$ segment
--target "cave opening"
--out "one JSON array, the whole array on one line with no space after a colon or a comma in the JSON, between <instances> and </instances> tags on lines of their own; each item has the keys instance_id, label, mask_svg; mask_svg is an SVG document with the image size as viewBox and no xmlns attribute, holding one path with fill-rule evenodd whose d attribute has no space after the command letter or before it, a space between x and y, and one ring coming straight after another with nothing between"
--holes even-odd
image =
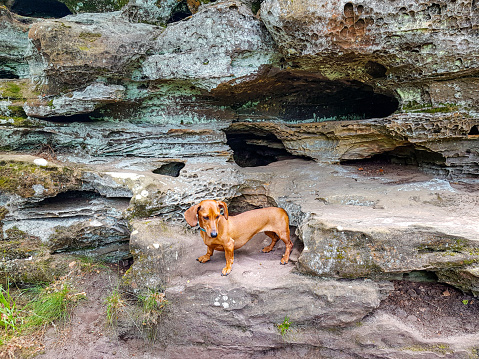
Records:
<instances>
[{"instance_id":1,"label":"cave opening","mask_svg":"<svg viewBox=\"0 0 479 359\"><path fill-rule=\"evenodd\" d=\"M57 0L15 0L11 7L11 11L19 15L31 17L42 18L60 18L72 14L72 13L65 4Z\"/></svg>"},{"instance_id":2,"label":"cave opening","mask_svg":"<svg viewBox=\"0 0 479 359\"><path fill-rule=\"evenodd\" d=\"M354 159L344 160L340 162L343 165L352 165L358 167L364 167L369 165L381 167L391 165L407 166L411 168L419 168L426 172L438 174L442 173L442 169L446 166L446 160L444 156L438 153L412 145L406 145L404 146L400 146L391 151L387 151L364 159Z\"/></svg>"},{"instance_id":3,"label":"cave opening","mask_svg":"<svg viewBox=\"0 0 479 359\"><path fill-rule=\"evenodd\" d=\"M241 129L233 129L231 128L224 130L227 140L227 145L232 149L234 162L241 167L254 167L265 166L274 162L285 160L298 158L308 160L312 160L308 157L294 155L287 151L282 141L273 133L263 129L245 127Z\"/></svg>"},{"instance_id":4,"label":"cave opening","mask_svg":"<svg viewBox=\"0 0 479 359\"><path fill-rule=\"evenodd\" d=\"M130 199L126 198L106 197L95 191L70 190L68 191L62 192L53 197L48 197L38 202L32 204L30 205L39 210L52 210L56 208L67 211L69 208L87 206L91 201L99 200L107 202L111 208L117 208L122 210L128 207Z\"/></svg>"},{"instance_id":5,"label":"cave opening","mask_svg":"<svg viewBox=\"0 0 479 359\"><path fill-rule=\"evenodd\" d=\"M399 102L393 94L381 93L374 90L372 86L358 81L348 80L329 80L314 73L296 72L271 69L269 73L259 81L244 82L233 87L221 86L211 92L221 105L230 106L238 115L239 120L252 120L273 118L293 123L298 122L318 122L342 120L361 120L386 117L397 111L399 107ZM378 78L385 76L387 69L378 63L369 62L368 71L373 77Z\"/></svg>"},{"instance_id":6,"label":"cave opening","mask_svg":"<svg viewBox=\"0 0 479 359\"><path fill-rule=\"evenodd\" d=\"M422 270L416 270L418 271L413 271L405 273L403 273L403 277L402 279L406 281L419 282L428 282L437 283L438 281L438 277L436 273L432 271Z\"/></svg>"},{"instance_id":7,"label":"cave opening","mask_svg":"<svg viewBox=\"0 0 479 359\"><path fill-rule=\"evenodd\" d=\"M468 134L469 135L471 136L475 136L479 135L479 129L478 125L474 125L476 126L473 126Z\"/></svg>"},{"instance_id":8,"label":"cave opening","mask_svg":"<svg viewBox=\"0 0 479 359\"><path fill-rule=\"evenodd\" d=\"M155 170L151 171L156 174L165 175L173 177L179 177L180 173L181 170L185 167L185 163L181 162L172 162L164 164Z\"/></svg>"},{"instance_id":9,"label":"cave opening","mask_svg":"<svg viewBox=\"0 0 479 359\"><path fill-rule=\"evenodd\" d=\"M93 111L95 112L87 113L82 113L73 115L63 116L54 116L42 118L44 120L51 122L69 124L67 123L81 122L85 123L98 121L97 120L102 117L101 113L98 111Z\"/></svg>"},{"instance_id":10,"label":"cave opening","mask_svg":"<svg viewBox=\"0 0 479 359\"><path fill-rule=\"evenodd\" d=\"M19 75L12 70L7 68L1 68L0 66L0 79L19 79ZM0 65L1 67L1 63Z\"/></svg>"}]
</instances>

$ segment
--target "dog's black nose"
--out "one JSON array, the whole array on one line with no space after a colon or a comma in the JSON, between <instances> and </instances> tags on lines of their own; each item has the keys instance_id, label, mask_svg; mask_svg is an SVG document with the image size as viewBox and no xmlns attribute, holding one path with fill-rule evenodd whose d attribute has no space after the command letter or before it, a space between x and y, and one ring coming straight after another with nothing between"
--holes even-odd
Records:
<instances>
[{"instance_id":1,"label":"dog's black nose","mask_svg":"<svg viewBox=\"0 0 479 359\"><path fill-rule=\"evenodd\" d=\"M211 235L209 235L213 238L216 238L217 237L217 233L215 232L211 232Z\"/></svg>"}]
</instances>

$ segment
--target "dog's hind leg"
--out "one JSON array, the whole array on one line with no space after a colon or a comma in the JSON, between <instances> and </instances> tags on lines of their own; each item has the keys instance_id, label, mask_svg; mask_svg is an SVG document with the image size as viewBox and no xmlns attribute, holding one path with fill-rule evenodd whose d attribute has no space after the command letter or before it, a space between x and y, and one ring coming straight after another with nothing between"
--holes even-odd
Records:
<instances>
[{"instance_id":1,"label":"dog's hind leg","mask_svg":"<svg viewBox=\"0 0 479 359\"><path fill-rule=\"evenodd\" d=\"M290 254L293 247L293 244L290 238L290 234L289 227L290 226L286 227L285 231L279 233L278 235L280 239L284 242L286 247L285 252L282 258L280 263L284 265L288 263Z\"/></svg>"},{"instance_id":2,"label":"dog's hind leg","mask_svg":"<svg viewBox=\"0 0 479 359\"><path fill-rule=\"evenodd\" d=\"M280 239L276 233L271 231L265 231L264 233L269 237L270 237L272 241L270 245L262 249L263 252L266 253L270 252L274 247L277 241Z\"/></svg>"}]
</instances>

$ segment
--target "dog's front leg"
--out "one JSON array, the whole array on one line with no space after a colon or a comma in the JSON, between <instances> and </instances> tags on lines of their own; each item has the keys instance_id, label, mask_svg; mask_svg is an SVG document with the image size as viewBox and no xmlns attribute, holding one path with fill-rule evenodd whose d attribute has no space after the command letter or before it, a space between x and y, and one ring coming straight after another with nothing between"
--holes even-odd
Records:
<instances>
[{"instance_id":1,"label":"dog's front leg","mask_svg":"<svg viewBox=\"0 0 479 359\"><path fill-rule=\"evenodd\" d=\"M213 254L214 250L214 248L210 246L207 246L207 253L205 255L201 256L196 260L200 262L200 263L204 263L210 260L210 258Z\"/></svg>"},{"instance_id":2,"label":"dog's front leg","mask_svg":"<svg viewBox=\"0 0 479 359\"><path fill-rule=\"evenodd\" d=\"M226 260L226 264L225 268L223 268L222 272L222 276L226 276L230 273L232 269L232 265L234 261L234 243L233 239L229 239L229 240L224 246L225 256Z\"/></svg>"}]
</instances>

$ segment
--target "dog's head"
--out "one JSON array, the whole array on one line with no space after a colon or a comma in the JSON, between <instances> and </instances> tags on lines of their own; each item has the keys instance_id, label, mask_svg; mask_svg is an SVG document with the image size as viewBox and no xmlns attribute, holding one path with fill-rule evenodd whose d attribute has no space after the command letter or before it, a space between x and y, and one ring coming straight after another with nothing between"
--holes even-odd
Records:
<instances>
[{"instance_id":1,"label":"dog's head","mask_svg":"<svg viewBox=\"0 0 479 359\"><path fill-rule=\"evenodd\" d=\"M183 214L187 222L191 226L195 226L199 224L201 230L205 232L209 236L213 238L217 237L218 233L218 224L221 215L226 219L228 219L228 210L225 202L212 200L205 200L191 207Z\"/></svg>"}]
</instances>

